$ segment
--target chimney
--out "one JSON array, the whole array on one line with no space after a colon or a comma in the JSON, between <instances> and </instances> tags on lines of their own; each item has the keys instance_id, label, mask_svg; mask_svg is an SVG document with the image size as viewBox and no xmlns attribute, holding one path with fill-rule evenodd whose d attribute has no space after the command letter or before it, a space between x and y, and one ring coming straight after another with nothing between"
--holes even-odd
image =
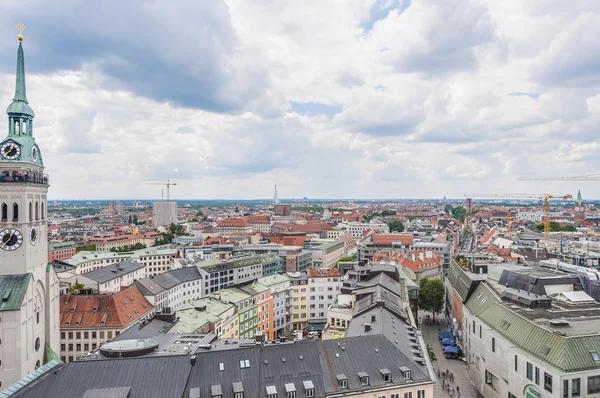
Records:
<instances>
[{"instance_id":1,"label":"chimney","mask_svg":"<svg viewBox=\"0 0 600 398\"><path fill-rule=\"evenodd\" d=\"M194 355L190 357L190 363L192 367L194 367L196 363L196 356Z\"/></svg>"},{"instance_id":2,"label":"chimney","mask_svg":"<svg viewBox=\"0 0 600 398\"><path fill-rule=\"evenodd\" d=\"M371 325L370 323L366 323L364 324L365 332L367 332L371 330Z\"/></svg>"},{"instance_id":3,"label":"chimney","mask_svg":"<svg viewBox=\"0 0 600 398\"><path fill-rule=\"evenodd\" d=\"M412 262L416 261L415 260L415 254L413 253L411 253Z\"/></svg>"},{"instance_id":4,"label":"chimney","mask_svg":"<svg viewBox=\"0 0 600 398\"><path fill-rule=\"evenodd\" d=\"M420 261L421 259L423 262L424 258L425 253L421 252L419 254Z\"/></svg>"},{"instance_id":5,"label":"chimney","mask_svg":"<svg viewBox=\"0 0 600 398\"><path fill-rule=\"evenodd\" d=\"M433 254L432 251L427 251L426 253L426 257L428 258L432 258Z\"/></svg>"}]
</instances>

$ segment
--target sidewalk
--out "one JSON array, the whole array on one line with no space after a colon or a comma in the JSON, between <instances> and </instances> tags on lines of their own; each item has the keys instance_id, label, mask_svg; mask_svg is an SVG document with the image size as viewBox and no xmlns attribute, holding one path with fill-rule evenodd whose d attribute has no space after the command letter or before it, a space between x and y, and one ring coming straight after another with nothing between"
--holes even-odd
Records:
<instances>
[{"instance_id":1,"label":"sidewalk","mask_svg":"<svg viewBox=\"0 0 600 398\"><path fill-rule=\"evenodd\" d=\"M451 389L456 386L460 387L461 398L477 398L478 394L476 390L470 382L465 364L462 360L445 359L440 342L438 338L438 328L447 330L447 322L440 316L436 317L439 322L439 326L434 323L431 325L426 325L425 320L426 313L423 314L424 323L419 325L422 331L422 335L424 340L428 345L432 346L437 360L433 365L434 369L442 371L448 370L454 374L454 382L450 383ZM434 398L449 398L447 391L442 391L442 380L440 376L438 383L434 387ZM454 394L453 398L457 398L457 394Z\"/></svg>"}]
</instances>

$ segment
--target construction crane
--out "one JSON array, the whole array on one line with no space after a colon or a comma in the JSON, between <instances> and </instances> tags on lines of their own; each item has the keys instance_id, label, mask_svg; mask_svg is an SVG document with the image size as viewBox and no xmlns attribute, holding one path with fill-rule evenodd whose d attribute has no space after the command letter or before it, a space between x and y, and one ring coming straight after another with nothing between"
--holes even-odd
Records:
<instances>
[{"instance_id":1,"label":"construction crane","mask_svg":"<svg viewBox=\"0 0 600 398\"><path fill-rule=\"evenodd\" d=\"M520 177L516 180L529 181L600 181L600 174L592 174L590 175L575 176L543 177Z\"/></svg>"},{"instance_id":2,"label":"construction crane","mask_svg":"<svg viewBox=\"0 0 600 398\"><path fill-rule=\"evenodd\" d=\"M571 194L562 195L542 194L534 194L512 193L506 193L504 194L465 194L465 197L472 198L488 198L511 199L538 199L544 201L544 239L547 244L549 243L550 229L550 208L549 199L561 199L565 200L573 198Z\"/></svg>"},{"instance_id":3,"label":"construction crane","mask_svg":"<svg viewBox=\"0 0 600 398\"><path fill-rule=\"evenodd\" d=\"M173 186L177 185L177 183L167 180L167 182L166 183L162 182L146 182L143 184L148 185L159 185L166 186L167 188L167 200L171 199L170 198L170 187Z\"/></svg>"}]
</instances>

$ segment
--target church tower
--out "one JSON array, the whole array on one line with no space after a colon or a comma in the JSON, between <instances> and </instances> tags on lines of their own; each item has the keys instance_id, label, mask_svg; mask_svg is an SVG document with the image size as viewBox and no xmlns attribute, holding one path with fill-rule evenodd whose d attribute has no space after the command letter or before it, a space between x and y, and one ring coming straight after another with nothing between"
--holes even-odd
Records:
<instances>
[{"instance_id":1,"label":"church tower","mask_svg":"<svg viewBox=\"0 0 600 398\"><path fill-rule=\"evenodd\" d=\"M33 371L44 363L44 352L59 351L59 282L53 268L48 265L47 216L47 197L49 178L44 172L43 157L34 137L34 113L28 102L26 94L23 36L19 34L15 93L12 103L7 107L8 121L8 133L0 143L0 296L3 301L0 305L1 361L0 374L1 390ZM18 29L23 30L23 25L19 24Z\"/></svg>"},{"instance_id":2,"label":"church tower","mask_svg":"<svg viewBox=\"0 0 600 398\"><path fill-rule=\"evenodd\" d=\"M579 189L576 201L574 207L574 222L575 226L581 226L582 224L585 220L585 206L582 199L580 190Z\"/></svg>"}]
</instances>

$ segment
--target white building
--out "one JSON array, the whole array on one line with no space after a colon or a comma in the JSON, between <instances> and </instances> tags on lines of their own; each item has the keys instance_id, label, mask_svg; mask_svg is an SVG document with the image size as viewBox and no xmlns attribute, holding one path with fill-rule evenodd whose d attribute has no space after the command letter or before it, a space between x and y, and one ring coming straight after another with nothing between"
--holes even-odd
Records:
<instances>
[{"instance_id":1,"label":"white building","mask_svg":"<svg viewBox=\"0 0 600 398\"><path fill-rule=\"evenodd\" d=\"M8 108L8 136L0 142L0 293L2 299L0 306L0 335L1 339L0 360L0 377L1 389L5 389L44 364L44 351L49 350L59 353L59 281L52 267L47 267L48 255L47 228L47 205L48 177L45 173L41 152L33 136L33 123L34 113L26 99L23 47L19 44L17 62L17 80L15 96Z\"/></svg>"},{"instance_id":2,"label":"white building","mask_svg":"<svg viewBox=\"0 0 600 398\"><path fill-rule=\"evenodd\" d=\"M130 286L136 280L143 279L146 275L146 269L144 265L138 262L131 260L126 260L121 262L86 273L80 276L86 279L87 283L93 282L93 289L97 292L102 293L119 292L123 287Z\"/></svg>"},{"instance_id":3,"label":"white building","mask_svg":"<svg viewBox=\"0 0 600 398\"><path fill-rule=\"evenodd\" d=\"M123 261L128 260L134 260L142 264L146 267L146 276L150 277L179 267L179 263L175 261L178 254L177 249L153 247L151 248L142 249L129 252L99 252L83 251L76 254L65 262L76 267L69 272L76 274L81 274Z\"/></svg>"},{"instance_id":4,"label":"white building","mask_svg":"<svg viewBox=\"0 0 600 398\"><path fill-rule=\"evenodd\" d=\"M324 325L327 321L327 312L329 308L336 300L337 296L340 292L342 284L341 274L337 268L311 268L307 270L308 287L308 323Z\"/></svg>"},{"instance_id":5,"label":"white building","mask_svg":"<svg viewBox=\"0 0 600 398\"><path fill-rule=\"evenodd\" d=\"M364 231L370 229L376 232L385 233L389 233L389 226L385 223L372 220L370 223L356 222L349 223L346 228L346 232L352 235L354 239L362 239Z\"/></svg>"},{"instance_id":6,"label":"white building","mask_svg":"<svg viewBox=\"0 0 600 398\"><path fill-rule=\"evenodd\" d=\"M187 267L169 271L151 278L145 278L135 281L134 284L152 305L154 305L157 313L171 313L175 310L193 301L202 297L202 278L196 267Z\"/></svg>"},{"instance_id":7,"label":"white building","mask_svg":"<svg viewBox=\"0 0 600 398\"><path fill-rule=\"evenodd\" d=\"M168 225L172 223L177 223L177 202L166 202L153 202L153 224L155 228L162 225Z\"/></svg>"},{"instance_id":8,"label":"white building","mask_svg":"<svg viewBox=\"0 0 600 398\"><path fill-rule=\"evenodd\" d=\"M600 304L581 291L569 291L577 280L577 276L541 269L523 269L511 275L505 285L505 279L494 276L495 270L485 278L462 270L453 263L448 276L448 299L456 322L455 327L459 329L471 381L475 387L485 398L523 397L530 398L565 398L592 397L600 395ZM535 282L530 291L507 287L522 275L522 281ZM556 294L557 286L563 286L564 292ZM539 294L543 290L554 296Z\"/></svg>"}]
</instances>

